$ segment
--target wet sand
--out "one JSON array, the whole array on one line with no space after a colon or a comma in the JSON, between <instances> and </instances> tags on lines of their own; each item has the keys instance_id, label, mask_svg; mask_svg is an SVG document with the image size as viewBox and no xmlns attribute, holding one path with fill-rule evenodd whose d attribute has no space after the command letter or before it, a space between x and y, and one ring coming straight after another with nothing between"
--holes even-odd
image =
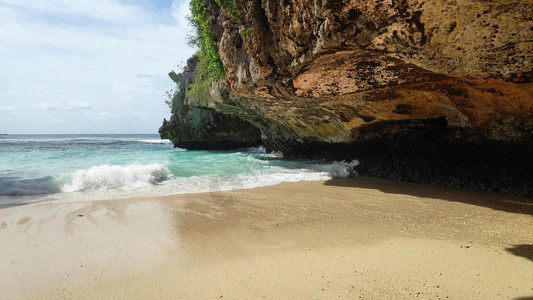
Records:
<instances>
[{"instance_id":1,"label":"wet sand","mask_svg":"<svg viewBox=\"0 0 533 300\"><path fill-rule=\"evenodd\" d=\"M365 179L341 179L328 181L289 183L257 189L143 199L133 199L79 203L44 203L0 209L0 299L162 299L277 298L322 299L329 298L398 299L415 297L437 299L524 299L533 296L533 205L531 201L504 195L420 185L401 184Z\"/></svg>"}]
</instances>

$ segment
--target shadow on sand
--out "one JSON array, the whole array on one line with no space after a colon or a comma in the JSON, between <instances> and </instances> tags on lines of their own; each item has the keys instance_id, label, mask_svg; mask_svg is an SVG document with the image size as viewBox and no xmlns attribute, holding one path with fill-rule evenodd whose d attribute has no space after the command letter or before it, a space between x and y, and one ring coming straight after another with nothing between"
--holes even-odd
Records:
<instances>
[{"instance_id":1,"label":"shadow on sand","mask_svg":"<svg viewBox=\"0 0 533 300\"><path fill-rule=\"evenodd\" d=\"M325 182L325 185L379 190L383 193L408 195L423 198L432 198L481 206L497 210L513 213L533 215L533 199L524 198L500 193L494 193L465 189L458 189L433 185L428 185L405 183L398 183L386 180L365 178L348 178L346 179L334 179Z\"/></svg>"},{"instance_id":2,"label":"shadow on sand","mask_svg":"<svg viewBox=\"0 0 533 300\"><path fill-rule=\"evenodd\" d=\"M533 262L533 245L523 244L519 245L513 245L513 247L507 248L505 250L513 254L513 255L522 257L527 259Z\"/></svg>"}]
</instances>

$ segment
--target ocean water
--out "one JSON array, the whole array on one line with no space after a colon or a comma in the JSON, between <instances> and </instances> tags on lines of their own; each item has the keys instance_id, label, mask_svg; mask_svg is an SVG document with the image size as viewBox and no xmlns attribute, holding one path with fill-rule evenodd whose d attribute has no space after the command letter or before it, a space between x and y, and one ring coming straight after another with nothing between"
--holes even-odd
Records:
<instances>
[{"instance_id":1,"label":"ocean water","mask_svg":"<svg viewBox=\"0 0 533 300\"><path fill-rule=\"evenodd\" d=\"M266 153L262 147L227 151L188 151L176 148L167 140L161 140L157 134L151 135L0 135L0 207L47 201L57 201L61 202L107 200L136 197L236 190L306 180L325 180L333 178L350 176L355 162L342 162L326 163L321 161L303 160L292 160Z\"/></svg>"}]
</instances>

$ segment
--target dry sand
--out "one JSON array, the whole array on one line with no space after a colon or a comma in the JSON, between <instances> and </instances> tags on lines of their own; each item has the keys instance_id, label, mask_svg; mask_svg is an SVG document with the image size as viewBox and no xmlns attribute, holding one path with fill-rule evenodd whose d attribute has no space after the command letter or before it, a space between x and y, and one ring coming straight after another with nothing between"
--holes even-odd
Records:
<instances>
[{"instance_id":1,"label":"dry sand","mask_svg":"<svg viewBox=\"0 0 533 300\"><path fill-rule=\"evenodd\" d=\"M520 198L472 191L359 179L343 179L324 182L289 183L249 190L155 198L76 203L45 203L0 209L0 299L161 299L278 298L323 299L336 298L389 299L418 298L483 299L526 299L533 296L533 205Z\"/></svg>"}]
</instances>

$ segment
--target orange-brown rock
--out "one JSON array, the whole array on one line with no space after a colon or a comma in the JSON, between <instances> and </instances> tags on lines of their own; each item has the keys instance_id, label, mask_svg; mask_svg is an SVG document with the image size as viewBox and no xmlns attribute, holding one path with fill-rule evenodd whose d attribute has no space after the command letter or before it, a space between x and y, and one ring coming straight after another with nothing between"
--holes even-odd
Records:
<instances>
[{"instance_id":1,"label":"orange-brown rock","mask_svg":"<svg viewBox=\"0 0 533 300\"><path fill-rule=\"evenodd\" d=\"M212 32L218 44L220 57L227 72L227 83L214 86L208 106L215 110L245 119L260 129L265 143L272 149L295 155L360 159L360 174L403 180L478 187L499 186L498 190L533 195L533 166L533 2L529 0L505 0L497 1L473 0L238 0L236 7L244 12L238 18L230 17L225 8L210 12L213 16ZM473 172L499 173L498 178L470 184L464 182L478 180ZM458 167L432 175L426 169L445 169L455 158ZM508 176L517 182L510 184L504 178L507 170L521 164L520 170ZM490 160L490 169L475 168ZM378 171L369 165L382 163ZM417 158L427 163L417 164Z\"/></svg>"},{"instance_id":2,"label":"orange-brown rock","mask_svg":"<svg viewBox=\"0 0 533 300\"><path fill-rule=\"evenodd\" d=\"M520 140L531 136L533 115L533 1L493 1L389 0L285 1L263 0L238 2L245 13L241 19L234 20L222 9L217 18L219 29L214 31L219 42L221 58L228 72L228 81L232 91L238 95L252 100L255 107L260 108L264 116L294 132L294 138L304 141L347 142L357 141L359 129L363 126L384 121L446 117L449 125L469 129L495 140Z\"/></svg>"}]
</instances>

